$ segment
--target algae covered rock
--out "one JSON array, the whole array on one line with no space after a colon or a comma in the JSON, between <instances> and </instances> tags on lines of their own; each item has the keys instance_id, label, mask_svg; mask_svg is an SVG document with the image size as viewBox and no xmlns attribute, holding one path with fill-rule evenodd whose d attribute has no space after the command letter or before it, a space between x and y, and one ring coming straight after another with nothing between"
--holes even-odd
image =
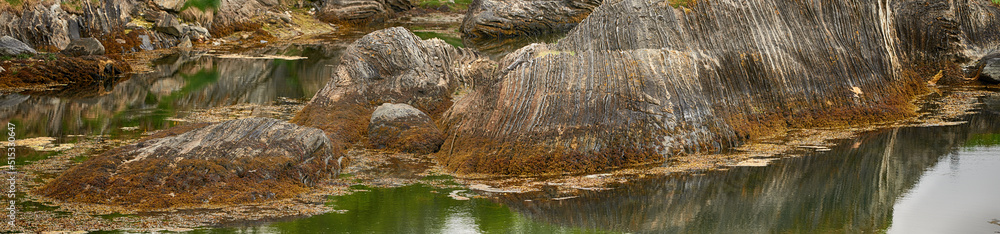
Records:
<instances>
[{"instance_id":1,"label":"algae covered rock","mask_svg":"<svg viewBox=\"0 0 1000 234\"><path fill-rule=\"evenodd\" d=\"M341 62L335 70L335 75L291 121L298 124L323 129L333 138L340 139L346 142L357 142L367 130L372 111L381 103L406 103L426 113L433 118L451 106L451 96L456 89L463 84L472 83L493 69L493 63L473 51L462 48L456 48L439 39L422 40L404 28L396 27L373 32L355 41L344 51Z\"/></svg>"},{"instance_id":2,"label":"algae covered rock","mask_svg":"<svg viewBox=\"0 0 1000 234\"><path fill-rule=\"evenodd\" d=\"M372 114L371 120L368 129L369 145L375 148L382 148L397 149L405 152L420 153L432 153L438 150L444 139L443 134L436 126L428 115L417 109L407 104L397 104L385 103L377 108Z\"/></svg>"},{"instance_id":3,"label":"algae covered rock","mask_svg":"<svg viewBox=\"0 0 1000 234\"><path fill-rule=\"evenodd\" d=\"M108 151L72 168L37 191L44 196L74 202L105 204L141 208L162 208L208 204L229 204L288 198L304 191L319 180L335 176L339 171L343 157L340 149L336 142L331 141L318 129L299 126L277 120L264 118L249 118L208 125L188 125L165 131L162 138L149 139Z\"/></svg>"},{"instance_id":4,"label":"algae covered rock","mask_svg":"<svg viewBox=\"0 0 1000 234\"><path fill-rule=\"evenodd\" d=\"M513 37L563 32L569 31L590 14L594 8L600 5L603 0L565 0L561 1L539 0L476 0L471 3L461 26L462 37L473 38L494 38Z\"/></svg>"},{"instance_id":5,"label":"algae covered rock","mask_svg":"<svg viewBox=\"0 0 1000 234\"><path fill-rule=\"evenodd\" d=\"M670 2L642 0L605 1L565 37L554 44L533 44L504 57L488 81L459 101L439 120L448 129L440 160L449 169L461 173L530 174L587 172L662 161L671 155L712 151L741 144L746 140L797 127L862 124L897 119L914 114L908 100L924 90L922 77L913 73L916 55L927 51L929 46L904 44L898 37L911 32L900 30L899 7L931 7L935 4L894 4L899 1L818 1L792 2L775 0L737 1L694 1L683 9L672 8ZM977 39L970 40L970 48L995 49L996 40L989 40L986 31L1000 15L983 14L978 20L955 19L961 30L931 30L957 33ZM952 11L983 5L967 1L955 1ZM946 37L929 45L951 40Z\"/></svg>"}]
</instances>

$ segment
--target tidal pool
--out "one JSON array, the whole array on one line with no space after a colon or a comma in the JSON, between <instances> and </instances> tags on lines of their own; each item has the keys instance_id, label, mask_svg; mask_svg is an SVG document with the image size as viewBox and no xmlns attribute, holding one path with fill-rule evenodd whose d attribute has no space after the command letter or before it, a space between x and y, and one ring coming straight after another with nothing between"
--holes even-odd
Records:
<instances>
[{"instance_id":1,"label":"tidal pool","mask_svg":"<svg viewBox=\"0 0 1000 234\"><path fill-rule=\"evenodd\" d=\"M1000 157L1000 100L987 100L984 110L964 118L967 123L953 126L895 128L866 133L855 139L840 140L831 151L776 161L767 167L738 167L723 171L687 173L637 180L615 186L613 190L584 193L576 198L557 200L539 193L456 200L447 196L454 189L437 189L418 184L404 187L364 189L351 195L331 198L328 205L342 211L315 216L259 223L249 222L195 231L201 233L290 233L313 232L374 233L576 233L584 232L671 233L791 233L839 232L856 233L884 232L896 233L1000 233Z\"/></svg>"}]
</instances>

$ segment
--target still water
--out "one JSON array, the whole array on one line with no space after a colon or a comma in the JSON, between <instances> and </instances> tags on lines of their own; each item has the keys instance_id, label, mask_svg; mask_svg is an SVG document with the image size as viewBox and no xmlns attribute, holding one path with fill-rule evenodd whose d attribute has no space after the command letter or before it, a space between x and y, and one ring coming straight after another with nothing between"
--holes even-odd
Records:
<instances>
[{"instance_id":1,"label":"still water","mask_svg":"<svg viewBox=\"0 0 1000 234\"><path fill-rule=\"evenodd\" d=\"M697 174L688 173L635 181L615 186L613 190L587 193L575 199L554 201L542 195L507 195L492 199L453 200L447 196L450 190L418 185L394 188L360 188L360 192L330 199L329 205L344 212L245 226L240 225L199 230L200 233L300 233L304 232L387 233L578 233L582 232L675 233L844 233L995 233L1000 232L1000 99L988 100L980 113L965 117L967 123L954 126L887 129L863 134L855 139L843 140L831 151L777 161L768 167L743 167Z\"/></svg>"}]
</instances>

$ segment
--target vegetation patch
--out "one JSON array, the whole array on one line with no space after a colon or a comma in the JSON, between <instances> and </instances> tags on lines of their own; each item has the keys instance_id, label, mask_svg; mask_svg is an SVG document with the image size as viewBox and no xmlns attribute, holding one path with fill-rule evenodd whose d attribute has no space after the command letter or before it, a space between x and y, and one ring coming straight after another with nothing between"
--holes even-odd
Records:
<instances>
[{"instance_id":1,"label":"vegetation patch","mask_svg":"<svg viewBox=\"0 0 1000 234\"><path fill-rule=\"evenodd\" d=\"M424 40L432 38L436 38L440 39L453 46L461 48L465 47L463 42L461 38L450 36L446 34L436 32L424 31L414 31L413 34Z\"/></svg>"},{"instance_id":2,"label":"vegetation patch","mask_svg":"<svg viewBox=\"0 0 1000 234\"><path fill-rule=\"evenodd\" d=\"M193 7L202 11L215 11L221 7L221 0L187 0L181 10L182 11L187 9Z\"/></svg>"}]
</instances>

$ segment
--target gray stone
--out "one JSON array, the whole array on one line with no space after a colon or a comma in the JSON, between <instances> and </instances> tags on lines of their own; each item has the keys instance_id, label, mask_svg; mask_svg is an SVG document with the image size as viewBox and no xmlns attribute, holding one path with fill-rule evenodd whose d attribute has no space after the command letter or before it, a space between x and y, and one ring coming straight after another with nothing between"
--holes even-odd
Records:
<instances>
[{"instance_id":1,"label":"gray stone","mask_svg":"<svg viewBox=\"0 0 1000 234\"><path fill-rule=\"evenodd\" d=\"M379 23L386 20L395 13L405 11L414 7L413 2L408 0L324 0L321 7L317 13L317 17L321 20L329 22L353 24L364 24Z\"/></svg>"},{"instance_id":2,"label":"gray stone","mask_svg":"<svg viewBox=\"0 0 1000 234\"><path fill-rule=\"evenodd\" d=\"M175 16L171 14L162 14L160 18L156 22L154 28L155 30L174 36L178 37L182 36L182 33L184 29Z\"/></svg>"},{"instance_id":3,"label":"gray stone","mask_svg":"<svg viewBox=\"0 0 1000 234\"><path fill-rule=\"evenodd\" d=\"M985 82L992 83L1000 83L1000 57L992 57L994 58L985 59L982 63L982 67L978 79Z\"/></svg>"},{"instance_id":4,"label":"gray stone","mask_svg":"<svg viewBox=\"0 0 1000 234\"><path fill-rule=\"evenodd\" d=\"M368 128L369 145L374 148L383 149L381 148L396 149L404 152L419 153L432 153L437 151L444 140L443 134L437 127L429 116L425 113L407 104L397 104L385 103L374 110Z\"/></svg>"},{"instance_id":5,"label":"gray stone","mask_svg":"<svg viewBox=\"0 0 1000 234\"><path fill-rule=\"evenodd\" d=\"M188 36L184 36L184 37L180 39L178 44L177 45L178 48L185 49L189 49L193 47L192 43L189 37Z\"/></svg>"},{"instance_id":6,"label":"gray stone","mask_svg":"<svg viewBox=\"0 0 1000 234\"><path fill-rule=\"evenodd\" d=\"M471 83L493 68L494 63L470 49L454 47L439 39L422 40L402 27L395 27L371 33L352 43L344 52L341 63L335 70L335 77L315 95L313 99L292 121L304 126L314 126L343 141L355 143L363 138L364 126L369 123L370 113L381 103L407 103L433 117L438 116L450 105L451 95L464 83Z\"/></svg>"},{"instance_id":7,"label":"gray stone","mask_svg":"<svg viewBox=\"0 0 1000 234\"><path fill-rule=\"evenodd\" d=\"M98 55L105 55L105 47L97 39L93 38L80 38L82 39L73 40L66 49L62 50L61 53L66 55L73 56Z\"/></svg>"},{"instance_id":8,"label":"gray stone","mask_svg":"<svg viewBox=\"0 0 1000 234\"><path fill-rule=\"evenodd\" d=\"M28 45L16 39L9 36L0 37L0 56L14 56L22 54L28 54L33 55L38 53Z\"/></svg>"},{"instance_id":9,"label":"gray stone","mask_svg":"<svg viewBox=\"0 0 1000 234\"><path fill-rule=\"evenodd\" d=\"M477 39L504 38L554 33L567 32L590 14L595 8L601 4L603 0L568 0L560 1L538 0L481 0L471 2L460 29L464 37Z\"/></svg>"},{"instance_id":10,"label":"gray stone","mask_svg":"<svg viewBox=\"0 0 1000 234\"><path fill-rule=\"evenodd\" d=\"M164 10L174 12L179 12L186 2L186 0L153 0L152 3L157 7L162 10Z\"/></svg>"},{"instance_id":11,"label":"gray stone","mask_svg":"<svg viewBox=\"0 0 1000 234\"><path fill-rule=\"evenodd\" d=\"M141 45L139 46L141 49L149 51L149 50L153 50L156 48L152 45L150 37L147 35L139 35L139 37L141 41Z\"/></svg>"},{"instance_id":12,"label":"gray stone","mask_svg":"<svg viewBox=\"0 0 1000 234\"><path fill-rule=\"evenodd\" d=\"M205 126L196 124L169 129L153 135L152 139L110 150L69 170L40 190L46 196L73 201L96 201L83 198L89 196L103 203L126 206L139 206L147 202L158 204L151 208L181 205L191 200L175 200L184 197L196 197L204 195L212 203L241 203L259 199L286 198L297 195L283 190L315 185L319 180L336 177L346 160L340 145L332 141L319 129L303 127L278 120L265 118L250 118L222 122ZM150 186L146 181L161 181L157 186ZM86 195L81 196L73 191L82 189ZM271 193L279 196L258 196ZM254 196L250 197L233 197L229 196Z\"/></svg>"}]
</instances>

